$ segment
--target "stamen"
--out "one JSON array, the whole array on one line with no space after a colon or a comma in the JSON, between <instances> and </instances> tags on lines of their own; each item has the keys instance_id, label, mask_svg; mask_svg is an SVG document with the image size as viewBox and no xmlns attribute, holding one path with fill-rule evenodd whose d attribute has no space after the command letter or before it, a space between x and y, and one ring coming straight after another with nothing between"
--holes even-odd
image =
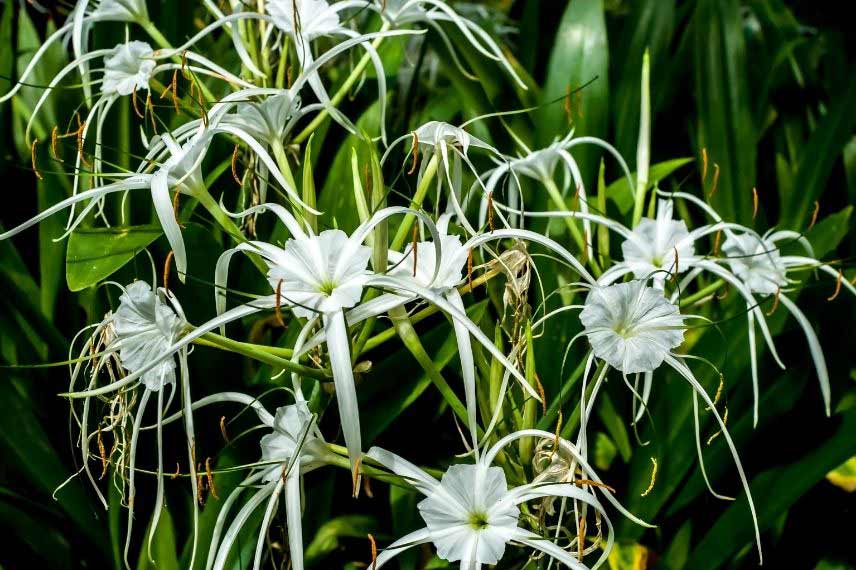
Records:
<instances>
[{"instance_id":1,"label":"stamen","mask_svg":"<svg viewBox=\"0 0 856 570\"><path fill-rule=\"evenodd\" d=\"M180 466L179 462L176 462L176 471L169 477L173 480L177 479L180 475L181 474L180 470Z\"/></svg>"},{"instance_id":2,"label":"stamen","mask_svg":"<svg viewBox=\"0 0 856 570\"><path fill-rule=\"evenodd\" d=\"M168 290L170 272L171 268L172 261L174 257L174 251L170 250L165 259L165 261L162 275L163 287Z\"/></svg>"},{"instance_id":3,"label":"stamen","mask_svg":"<svg viewBox=\"0 0 856 570\"><path fill-rule=\"evenodd\" d=\"M187 59L187 50L184 50L181 55L181 68L182 74L185 79L189 79L186 71Z\"/></svg>"},{"instance_id":4,"label":"stamen","mask_svg":"<svg viewBox=\"0 0 856 570\"><path fill-rule=\"evenodd\" d=\"M589 260L588 251L588 246L589 240L587 230L583 230L583 238L582 257L580 260L583 265L587 264Z\"/></svg>"},{"instance_id":5,"label":"stamen","mask_svg":"<svg viewBox=\"0 0 856 570\"><path fill-rule=\"evenodd\" d=\"M135 85L132 91L132 107L135 114L138 118L145 120L145 115L140 112L138 107L137 98L137 89Z\"/></svg>"},{"instance_id":6,"label":"stamen","mask_svg":"<svg viewBox=\"0 0 856 570\"><path fill-rule=\"evenodd\" d=\"M470 291L472 291L473 285L473 252L472 248L468 250L467 261L467 276L468 286L470 287Z\"/></svg>"},{"instance_id":7,"label":"stamen","mask_svg":"<svg viewBox=\"0 0 856 570\"><path fill-rule=\"evenodd\" d=\"M567 84L565 91L565 96L563 102L563 109L565 113L568 125L572 124L571 99L572 94L570 84Z\"/></svg>"},{"instance_id":8,"label":"stamen","mask_svg":"<svg viewBox=\"0 0 856 570\"><path fill-rule=\"evenodd\" d=\"M86 126L86 122L81 122L78 114L77 116L78 126L76 133L75 131L77 147L77 152L83 164L88 167L89 164L85 157L84 150L84 141L83 137Z\"/></svg>"},{"instance_id":9,"label":"stamen","mask_svg":"<svg viewBox=\"0 0 856 570\"><path fill-rule=\"evenodd\" d=\"M728 295L730 291L730 288L728 284L726 284L721 295L717 295L714 297L718 300L724 300Z\"/></svg>"},{"instance_id":10,"label":"stamen","mask_svg":"<svg viewBox=\"0 0 856 570\"><path fill-rule=\"evenodd\" d=\"M51 132L51 151L52 157L56 160L60 162L64 162L62 158L58 155L58 141L59 137L58 132L58 127L54 126Z\"/></svg>"},{"instance_id":11,"label":"stamen","mask_svg":"<svg viewBox=\"0 0 856 570\"><path fill-rule=\"evenodd\" d=\"M674 271L672 275L672 281L677 282L679 271L679 253L677 247L673 245L675 256L674 267Z\"/></svg>"},{"instance_id":12,"label":"stamen","mask_svg":"<svg viewBox=\"0 0 856 570\"><path fill-rule=\"evenodd\" d=\"M706 180L708 169L708 156L706 147L701 148L702 160L702 182L703 184Z\"/></svg>"},{"instance_id":13,"label":"stamen","mask_svg":"<svg viewBox=\"0 0 856 570\"><path fill-rule=\"evenodd\" d=\"M716 432L707 440L706 445L710 445L720 434L721 430ZM728 420L728 409L726 406L723 416L722 421L722 425L725 426Z\"/></svg>"},{"instance_id":14,"label":"stamen","mask_svg":"<svg viewBox=\"0 0 856 570\"><path fill-rule=\"evenodd\" d=\"M581 517L578 522L578 550L577 554L580 561L582 562L585 546L586 521L585 517Z\"/></svg>"},{"instance_id":15,"label":"stamen","mask_svg":"<svg viewBox=\"0 0 856 570\"><path fill-rule=\"evenodd\" d=\"M715 237L713 254L718 256L721 243L722 229L721 229L716 232Z\"/></svg>"},{"instance_id":16,"label":"stamen","mask_svg":"<svg viewBox=\"0 0 856 570\"><path fill-rule=\"evenodd\" d=\"M718 184L720 172L720 168L718 163L714 163L714 170L712 182L712 188L708 196L710 199L714 196L718 189Z\"/></svg>"},{"instance_id":17,"label":"stamen","mask_svg":"<svg viewBox=\"0 0 856 570\"><path fill-rule=\"evenodd\" d=\"M362 456L356 460L352 473L352 492L354 497L357 497L358 493L358 482L360 475L360 470L362 462Z\"/></svg>"},{"instance_id":18,"label":"stamen","mask_svg":"<svg viewBox=\"0 0 856 570\"><path fill-rule=\"evenodd\" d=\"M416 131L412 131L412 143L411 148L412 160L412 164L410 169L407 173L407 175L412 175L416 170L418 164L419 154L418 150L419 148L419 140Z\"/></svg>"},{"instance_id":19,"label":"stamen","mask_svg":"<svg viewBox=\"0 0 856 570\"><path fill-rule=\"evenodd\" d=\"M488 202L487 207L488 225L490 229L490 233L494 231L493 217L494 217L493 195L493 191L488 194Z\"/></svg>"},{"instance_id":20,"label":"stamen","mask_svg":"<svg viewBox=\"0 0 856 570\"><path fill-rule=\"evenodd\" d=\"M814 201L814 208L809 226L808 225L808 230L811 230L817 222L820 206L819 201Z\"/></svg>"},{"instance_id":21,"label":"stamen","mask_svg":"<svg viewBox=\"0 0 856 570\"><path fill-rule=\"evenodd\" d=\"M653 490L656 480L657 470L658 468L656 458L651 457L652 465L652 470L650 482L648 488L639 496L645 497Z\"/></svg>"},{"instance_id":22,"label":"stamen","mask_svg":"<svg viewBox=\"0 0 856 570\"><path fill-rule=\"evenodd\" d=\"M546 403L546 397L544 388L539 376L536 372L534 376L535 377L536 385L538 391L541 398L542 412L545 416L547 412Z\"/></svg>"},{"instance_id":23,"label":"stamen","mask_svg":"<svg viewBox=\"0 0 856 570\"><path fill-rule=\"evenodd\" d=\"M759 208L759 198L758 193L756 187L752 187L753 199L753 217L752 215L753 221L757 216Z\"/></svg>"},{"instance_id":24,"label":"stamen","mask_svg":"<svg viewBox=\"0 0 856 570\"><path fill-rule=\"evenodd\" d=\"M832 296L827 298L828 301L832 301L836 299L839 294L841 290L842 280L843 275L841 270L839 268L838 274L836 280L836 286Z\"/></svg>"},{"instance_id":25,"label":"stamen","mask_svg":"<svg viewBox=\"0 0 856 570\"><path fill-rule=\"evenodd\" d=\"M580 486L591 486L605 489L609 491L614 494L616 492L614 488L604 483L599 482L589 479L577 479L573 481L573 485Z\"/></svg>"},{"instance_id":26,"label":"stamen","mask_svg":"<svg viewBox=\"0 0 856 570\"><path fill-rule=\"evenodd\" d=\"M373 535L370 533L367 535L370 542L371 554L372 558L371 565L372 570L376 570L377 564L377 550L378 552L376 541Z\"/></svg>"},{"instance_id":27,"label":"stamen","mask_svg":"<svg viewBox=\"0 0 856 570\"><path fill-rule=\"evenodd\" d=\"M772 316L775 312L777 309L779 305L779 298L781 290L782 289L778 288L777 289L775 293L773 304L770 310L766 314L766 316Z\"/></svg>"},{"instance_id":28,"label":"stamen","mask_svg":"<svg viewBox=\"0 0 856 570\"><path fill-rule=\"evenodd\" d=\"M38 169L36 159L36 146L40 140L36 138L33 142L31 146L31 160L32 168L38 180L42 181L44 179Z\"/></svg>"},{"instance_id":29,"label":"stamen","mask_svg":"<svg viewBox=\"0 0 856 570\"><path fill-rule=\"evenodd\" d=\"M563 414L560 408L559 410L554 438L554 442L553 451L551 455L551 460L553 455L558 451L559 447L560 438L560 434L563 422Z\"/></svg>"},{"instance_id":30,"label":"stamen","mask_svg":"<svg viewBox=\"0 0 856 570\"><path fill-rule=\"evenodd\" d=\"M239 149L239 145L235 144L232 156L231 163L231 171L233 179L239 186L242 186L242 182L237 172L237 164Z\"/></svg>"},{"instance_id":31,"label":"stamen","mask_svg":"<svg viewBox=\"0 0 856 570\"><path fill-rule=\"evenodd\" d=\"M413 277L416 277L417 271L418 248L417 235L417 228L418 227L414 226L412 232L412 241L413 263Z\"/></svg>"},{"instance_id":32,"label":"stamen","mask_svg":"<svg viewBox=\"0 0 856 570\"><path fill-rule=\"evenodd\" d=\"M225 422L226 418L225 416L221 416L219 424L222 437L227 444L230 443L230 439L227 433Z\"/></svg>"},{"instance_id":33,"label":"stamen","mask_svg":"<svg viewBox=\"0 0 856 570\"><path fill-rule=\"evenodd\" d=\"M284 328L286 326L282 318L281 307L281 287L284 280L280 279L277 284L275 295L276 295L275 310L275 318L278 325Z\"/></svg>"},{"instance_id":34,"label":"stamen","mask_svg":"<svg viewBox=\"0 0 856 570\"><path fill-rule=\"evenodd\" d=\"M151 122L152 128L154 133L157 134L157 124L155 118L155 112L153 104L151 98L151 93L150 90L147 94L146 105L146 114L148 114Z\"/></svg>"},{"instance_id":35,"label":"stamen","mask_svg":"<svg viewBox=\"0 0 856 570\"><path fill-rule=\"evenodd\" d=\"M720 374L720 380L719 385L714 398L713 403L715 405L718 403L722 394L724 386L724 375Z\"/></svg>"},{"instance_id":36,"label":"stamen","mask_svg":"<svg viewBox=\"0 0 856 570\"><path fill-rule=\"evenodd\" d=\"M205 502L203 494L203 477L198 468L202 466L197 465L197 501L200 506L204 506Z\"/></svg>"},{"instance_id":37,"label":"stamen","mask_svg":"<svg viewBox=\"0 0 856 570\"><path fill-rule=\"evenodd\" d=\"M363 490L367 497L370 499L374 498L373 492L371 486L371 478L365 477L363 480Z\"/></svg>"},{"instance_id":38,"label":"stamen","mask_svg":"<svg viewBox=\"0 0 856 570\"><path fill-rule=\"evenodd\" d=\"M102 471L99 477L99 480L103 479L108 469L108 463L107 456L105 448L102 437L102 430L99 428L97 432L97 443L102 466Z\"/></svg>"},{"instance_id":39,"label":"stamen","mask_svg":"<svg viewBox=\"0 0 856 570\"><path fill-rule=\"evenodd\" d=\"M177 94L177 82L178 70L174 70L171 82L164 90L159 97L162 99L166 98L167 94L169 94L176 112L180 112L180 106Z\"/></svg>"},{"instance_id":40,"label":"stamen","mask_svg":"<svg viewBox=\"0 0 856 570\"><path fill-rule=\"evenodd\" d=\"M290 66L287 69L287 74L286 72L287 80L287 88L291 88L291 87L293 83L293 68L294 67Z\"/></svg>"},{"instance_id":41,"label":"stamen","mask_svg":"<svg viewBox=\"0 0 856 570\"><path fill-rule=\"evenodd\" d=\"M210 493L210 495L214 497L215 500L219 500L219 498L214 480L214 475L212 471L210 466L211 458L207 457L205 462L205 466L206 478Z\"/></svg>"}]
</instances>

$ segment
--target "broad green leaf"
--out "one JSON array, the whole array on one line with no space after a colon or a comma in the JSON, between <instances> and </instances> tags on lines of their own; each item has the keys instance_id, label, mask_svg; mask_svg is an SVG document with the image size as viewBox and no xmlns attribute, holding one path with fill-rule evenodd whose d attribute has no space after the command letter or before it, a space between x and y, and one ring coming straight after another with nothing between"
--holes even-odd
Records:
<instances>
[{"instance_id":1,"label":"broad green leaf","mask_svg":"<svg viewBox=\"0 0 856 570\"><path fill-rule=\"evenodd\" d=\"M374 517L362 515L348 515L332 519L321 527L304 552L304 558L307 568L320 563L324 558L338 548L342 538L352 538L364 540L366 545L365 552L369 553L369 544L367 535L376 531L378 523Z\"/></svg>"},{"instance_id":2,"label":"broad green leaf","mask_svg":"<svg viewBox=\"0 0 856 570\"><path fill-rule=\"evenodd\" d=\"M669 545L659 563L658 568L665 570L681 570L686 568L686 562L689 556L691 547L692 527L692 521L691 519L684 523L681 527L673 536Z\"/></svg>"},{"instance_id":3,"label":"broad green leaf","mask_svg":"<svg viewBox=\"0 0 856 570\"><path fill-rule=\"evenodd\" d=\"M72 233L69 239L66 261L66 279L70 291L78 291L94 285L111 275L131 260L139 252L150 244L163 233L159 225L146 225L144 226L119 226L108 228L99 228L79 229Z\"/></svg>"},{"instance_id":4,"label":"broad green leaf","mask_svg":"<svg viewBox=\"0 0 856 570\"><path fill-rule=\"evenodd\" d=\"M179 570L179 566L177 558L175 532L171 516L168 509L163 507L160 518L151 543L151 561L148 556L148 544L151 525L147 528L142 541L136 570Z\"/></svg>"},{"instance_id":5,"label":"broad green leaf","mask_svg":"<svg viewBox=\"0 0 856 570\"><path fill-rule=\"evenodd\" d=\"M752 95L748 83L746 51L739 0L698 0L693 16L694 56L693 62L698 119L697 128L697 141L698 157L705 148L708 159L707 177L704 187L706 195L714 192L714 179L718 177L712 203L723 218L740 222L750 222L752 213L751 200L746 200L755 184L757 130L751 110Z\"/></svg>"},{"instance_id":6,"label":"broad green leaf","mask_svg":"<svg viewBox=\"0 0 856 570\"><path fill-rule=\"evenodd\" d=\"M815 254L818 259L822 259L836 249L838 245L847 235L850 230L850 223L853 210L853 205L849 205L843 209L822 219L808 232L806 236L811 243Z\"/></svg>"},{"instance_id":7,"label":"broad green leaf","mask_svg":"<svg viewBox=\"0 0 856 570\"><path fill-rule=\"evenodd\" d=\"M804 228L811 216L814 201L819 200L829 177L845 146L851 140L856 121L856 113L852 112L851 104L856 97L856 73L848 73L846 79L836 92L836 96L830 105L827 113L819 123L804 147L800 149L800 157L794 185L794 193L783 205L782 226L797 229Z\"/></svg>"},{"instance_id":8,"label":"broad green leaf","mask_svg":"<svg viewBox=\"0 0 856 570\"><path fill-rule=\"evenodd\" d=\"M634 200L633 190L625 176L621 176L608 186L606 190L607 195L616 205L622 214L627 214L633 206ZM693 161L693 158L678 158L651 165L649 172L649 179L646 191L650 190L659 182L663 180L685 165ZM635 172L633 176L635 180Z\"/></svg>"},{"instance_id":9,"label":"broad green leaf","mask_svg":"<svg viewBox=\"0 0 856 570\"><path fill-rule=\"evenodd\" d=\"M856 455L826 474L826 479L834 485L850 493L856 492Z\"/></svg>"},{"instance_id":10,"label":"broad green leaf","mask_svg":"<svg viewBox=\"0 0 856 570\"><path fill-rule=\"evenodd\" d=\"M764 506L758 512L761 531L774 523L777 518L818 481L824 478L829 471L856 453L856 409L842 415L834 432L818 444L814 450L790 464L770 470L752 479L751 485L756 504ZM692 568L703 567L713 570L728 562L742 546L752 541L752 523L745 511L745 505L739 501L727 510L714 524L695 549L687 567Z\"/></svg>"},{"instance_id":11,"label":"broad green leaf","mask_svg":"<svg viewBox=\"0 0 856 570\"><path fill-rule=\"evenodd\" d=\"M564 11L552 49L547 69L546 80L542 94L542 104L562 97L590 81L595 80L583 89L578 96L571 96L564 105L561 101L546 106L539 113L537 119L539 145L549 144L554 137L562 137L573 127L576 136L588 135L598 137L605 137L608 128L609 88L609 47L607 41L607 32L602 0L572 0ZM579 148L574 151L587 187L593 187L599 152L592 148ZM570 109L571 125L565 110Z\"/></svg>"}]
</instances>

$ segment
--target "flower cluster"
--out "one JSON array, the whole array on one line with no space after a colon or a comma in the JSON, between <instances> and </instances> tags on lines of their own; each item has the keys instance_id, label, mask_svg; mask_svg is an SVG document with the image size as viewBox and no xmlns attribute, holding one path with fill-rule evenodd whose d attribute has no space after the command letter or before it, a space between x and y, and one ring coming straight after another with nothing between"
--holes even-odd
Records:
<instances>
[{"instance_id":1,"label":"flower cluster","mask_svg":"<svg viewBox=\"0 0 856 570\"><path fill-rule=\"evenodd\" d=\"M828 413L831 400L829 377L818 336L791 296L799 289L796 272L816 268L856 294L839 270L816 259L804 235L788 230L758 231L723 219L703 200L682 191L651 196L649 216L629 220L595 207L574 154L578 146L597 145L615 157L641 213L648 193L613 146L599 139L569 135L541 149L507 149L463 125L431 120L386 143L387 74L379 47L435 34L467 77L462 50L494 64L524 90L528 84L489 32L442 0L270 0L257 3L202 1L210 20L183 45L171 45L151 22L145 0L81 0L0 101L16 96L50 45L70 40L73 58L45 88L32 113L31 126L58 87L69 81L83 86L84 117L76 134L77 154L67 173L73 182L70 196L0 235L4 241L62 211L70 211L65 238L83 224L128 225L127 195L146 192L169 247L162 288L139 280L120 286L118 306L93 327L73 364L68 391L85 475L107 508L92 462L112 472L127 508L125 560L128 565L136 503L154 507L147 537L149 553L165 498L164 427L181 419L185 430L186 476L193 496L216 495L217 465L198 456L193 417L201 407L237 405L258 419L244 440L262 429L254 463L219 469L244 471L243 482L223 499L206 553L196 553L199 512L194 508L194 556L207 556L207 568L229 568L241 532L258 527L253 568L261 567L280 501L284 503L290 568L303 569L302 479L313 470L347 468L355 497L364 478L390 482L425 496L416 506L425 525L376 552L372 568L379 568L411 546L432 544L439 558L473 570L505 559L548 556L570 568L587 568L597 550L603 563L614 543L610 509L647 526L624 508L590 463L587 430L601 390L610 376L623 379L634 410L628 422L641 422L655 387L654 376L672 373L691 387L699 443L698 397L714 417L736 465L754 521L755 508L743 467L718 406L692 368L688 329L709 324L710 317L690 312L726 287L736 290L746 314L757 423L759 380L756 329L782 367L767 322L769 305L785 307L805 333ZM364 353L396 336L423 368L463 427L459 460L441 470L425 468L376 445L365 452L363 421L373 408L360 404L360 380L372 372ZM555 318L577 332L566 348L584 342L578 421L572 432L535 430L535 416L549 398L533 368L536 341L546 322ZM361 223L347 232L319 207L312 178L312 137L329 120L370 148L369 163L360 166L354 153L354 199ZM289 402L270 412L258 397L235 391L207 394L207 384L190 377L191 348L214 346L271 365L273 383L285 384ZM186 222L199 204L227 241L214 267L213 308L207 321L191 325L167 281L173 261L179 282L187 280L196 253L186 243ZM419 340L414 324L436 312L450 321L460 386L448 383ZM118 118L110 110L124 98L139 117L142 160L128 169L112 156L103 134ZM288 328L287 347L237 341L226 334L226 325L263 313ZM368 133L340 109L347 94L367 87L372 71L380 118L376 132ZM240 252L265 287L230 308L230 270ZM505 280L505 295L493 295L495 338L485 333L467 295ZM128 26L130 40L104 49L90 49L90 30L113 23ZM155 432L157 467L143 471L136 456L141 437ZM382 176L399 165L415 178L415 191L393 188ZM137 481L150 472L157 482L154 501L137 502ZM213 179L230 170L240 190L212 197ZM229 57L218 63L204 44L228 35ZM561 284L545 292L545 268L536 258L546 258ZM223 140L235 145L231 158L214 165ZM330 393L335 396L335 410L319 423ZM110 433L117 444L108 454L101 442ZM335 92L326 71L339 70ZM371 336L386 319L392 324L383 334ZM610 232L621 240L611 257ZM349 179L331 191L349 193ZM273 229L262 214L275 214ZM338 430L345 447L332 443Z\"/></svg>"}]
</instances>

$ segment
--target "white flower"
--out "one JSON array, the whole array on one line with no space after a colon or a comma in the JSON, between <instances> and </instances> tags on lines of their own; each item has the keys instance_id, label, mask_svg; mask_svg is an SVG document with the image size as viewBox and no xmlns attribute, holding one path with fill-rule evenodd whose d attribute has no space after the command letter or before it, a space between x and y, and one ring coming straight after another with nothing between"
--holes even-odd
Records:
<instances>
[{"instance_id":1,"label":"white flower","mask_svg":"<svg viewBox=\"0 0 856 570\"><path fill-rule=\"evenodd\" d=\"M84 0L78 3L78 7L81 3L85 6L89 5L91 10L89 14L93 19L112 21L131 22L144 21L148 19L146 0Z\"/></svg>"},{"instance_id":2,"label":"white flower","mask_svg":"<svg viewBox=\"0 0 856 570\"><path fill-rule=\"evenodd\" d=\"M281 291L281 295L297 316L308 318L320 313L328 314L352 307L359 302L369 272L367 268L372 249L360 244L350 246L349 236L340 230L326 230L317 235L288 240L283 248L268 261L270 267L268 279L273 289Z\"/></svg>"},{"instance_id":3,"label":"white flower","mask_svg":"<svg viewBox=\"0 0 856 570\"><path fill-rule=\"evenodd\" d=\"M305 401L299 400L295 404L277 408L272 427L274 432L261 437L262 462L277 462L281 464L270 468L264 478L265 482L279 479L282 475L283 467L299 455L302 470L307 470L316 465L324 463L329 454L323 437L316 425Z\"/></svg>"},{"instance_id":4,"label":"white flower","mask_svg":"<svg viewBox=\"0 0 856 570\"><path fill-rule=\"evenodd\" d=\"M739 278L755 293L766 295L774 294L779 289L787 285L786 266L783 262L778 247L771 241L752 234L730 234L722 245L722 251L733 273Z\"/></svg>"},{"instance_id":5,"label":"white flower","mask_svg":"<svg viewBox=\"0 0 856 570\"><path fill-rule=\"evenodd\" d=\"M608 286L592 288L585 302L580 318L595 355L623 373L650 372L659 367L669 353L683 342L684 317L676 306L665 299L662 292L647 286L642 280Z\"/></svg>"},{"instance_id":6,"label":"white flower","mask_svg":"<svg viewBox=\"0 0 856 570\"><path fill-rule=\"evenodd\" d=\"M684 221L673 219L673 201L660 199L658 203L656 219L642 218L632 232L631 236L623 242L621 247L624 262L638 280L656 276L659 271L660 280L666 277L662 272L673 274L686 272L691 268L695 259L694 241Z\"/></svg>"},{"instance_id":7,"label":"white flower","mask_svg":"<svg viewBox=\"0 0 856 570\"><path fill-rule=\"evenodd\" d=\"M235 114L227 115L227 121L242 128L256 138L269 144L281 140L296 119L300 117L300 97L287 90L283 90L281 93L264 98L261 102L244 102L238 103Z\"/></svg>"},{"instance_id":8,"label":"white flower","mask_svg":"<svg viewBox=\"0 0 856 570\"><path fill-rule=\"evenodd\" d=\"M509 489L504 470L491 464L498 453L511 442L525 437L556 438L553 434L536 430L522 430L504 437L488 450L473 464L451 465L439 481L405 459L378 447L370 449L367 456L404 479L426 497L417 505L426 527L401 538L385 549L376 559L376 567L380 568L407 548L430 542L435 546L439 557L450 562L460 562L461 570L496 564L502 559L509 542L515 542L543 552L571 568L586 569L584 564L549 540L519 526L521 503L546 497L565 497L585 504L605 520L609 535L604 559L612 542L612 525L592 490L582 488L570 483L530 483ZM599 483L600 479L570 442L560 440L562 447L573 455L585 477ZM606 490L599 488L606 498L634 521L649 526L626 512Z\"/></svg>"},{"instance_id":9,"label":"white flower","mask_svg":"<svg viewBox=\"0 0 856 570\"><path fill-rule=\"evenodd\" d=\"M105 66L102 87L102 92L108 94L129 95L136 90L148 90L149 82L156 64L155 60L151 57L153 50L149 44L141 41L132 41L127 43L117 45L109 56L105 56L104 62Z\"/></svg>"},{"instance_id":10,"label":"white flower","mask_svg":"<svg viewBox=\"0 0 856 570\"><path fill-rule=\"evenodd\" d=\"M266 8L276 26L287 33L300 34L304 39L309 40L336 32L341 29L340 19L336 10L331 8L330 4L324 0L271 0L267 3Z\"/></svg>"},{"instance_id":11,"label":"white flower","mask_svg":"<svg viewBox=\"0 0 856 570\"><path fill-rule=\"evenodd\" d=\"M461 239L458 235L441 234L440 238L442 257L438 270L435 244L429 241L417 242L415 249L410 245L404 252L389 252L388 257L392 267L390 275L414 279L420 286L444 290L457 286L462 280L468 256L468 250L464 249Z\"/></svg>"},{"instance_id":12,"label":"white flower","mask_svg":"<svg viewBox=\"0 0 856 570\"><path fill-rule=\"evenodd\" d=\"M170 346L176 342L186 324L151 288L148 284L142 281L136 281L127 287L120 297L120 305L112 316L113 327L120 350L120 360L125 369L133 373L166 352ZM171 358L162 361L154 368L142 375L141 380L148 390L159 391L164 385L175 381L175 361Z\"/></svg>"}]
</instances>

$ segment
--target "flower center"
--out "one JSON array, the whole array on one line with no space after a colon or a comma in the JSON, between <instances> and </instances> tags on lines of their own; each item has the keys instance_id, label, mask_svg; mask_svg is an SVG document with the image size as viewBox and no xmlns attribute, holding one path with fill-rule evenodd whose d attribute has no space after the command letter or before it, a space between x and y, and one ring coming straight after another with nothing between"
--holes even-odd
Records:
<instances>
[{"instance_id":1,"label":"flower center","mask_svg":"<svg viewBox=\"0 0 856 570\"><path fill-rule=\"evenodd\" d=\"M337 285L331 281L324 281L319 284L319 291L324 294L328 296L332 295Z\"/></svg>"},{"instance_id":2,"label":"flower center","mask_svg":"<svg viewBox=\"0 0 856 570\"><path fill-rule=\"evenodd\" d=\"M489 525L487 514L482 512L474 512L469 514L468 524L475 530L482 530L486 529Z\"/></svg>"},{"instance_id":3,"label":"flower center","mask_svg":"<svg viewBox=\"0 0 856 570\"><path fill-rule=\"evenodd\" d=\"M619 321L614 327L614 331L621 337L626 339L634 336L633 325L624 321Z\"/></svg>"}]
</instances>

